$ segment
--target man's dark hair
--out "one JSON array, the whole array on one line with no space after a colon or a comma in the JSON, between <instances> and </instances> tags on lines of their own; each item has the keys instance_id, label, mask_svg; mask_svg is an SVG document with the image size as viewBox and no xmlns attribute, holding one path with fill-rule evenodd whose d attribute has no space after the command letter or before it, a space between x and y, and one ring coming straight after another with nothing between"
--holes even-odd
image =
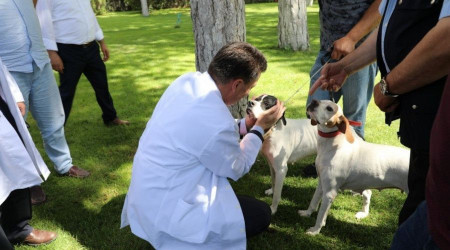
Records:
<instances>
[{"instance_id":1,"label":"man's dark hair","mask_svg":"<svg viewBox=\"0 0 450 250\"><path fill-rule=\"evenodd\" d=\"M242 42L235 42L224 46L217 52L209 66L208 72L215 81L221 84L225 84L234 79L242 79L246 85L247 84L256 81L260 73L265 71L267 67L267 62L263 54L257 49L248 43Z\"/></svg>"}]
</instances>

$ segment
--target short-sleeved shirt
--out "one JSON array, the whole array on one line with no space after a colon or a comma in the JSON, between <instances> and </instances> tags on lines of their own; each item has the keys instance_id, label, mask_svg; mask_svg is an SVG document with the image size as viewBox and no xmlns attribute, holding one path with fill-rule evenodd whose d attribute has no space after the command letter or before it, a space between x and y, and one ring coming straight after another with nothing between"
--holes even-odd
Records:
<instances>
[{"instance_id":1,"label":"short-sleeved shirt","mask_svg":"<svg viewBox=\"0 0 450 250\"><path fill-rule=\"evenodd\" d=\"M362 17L366 11L375 0L319 0L320 14L319 12L321 32L320 38L321 50L326 50L332 46L333 42L345 36L356 24Z\"/></svg>"}]
</instances>

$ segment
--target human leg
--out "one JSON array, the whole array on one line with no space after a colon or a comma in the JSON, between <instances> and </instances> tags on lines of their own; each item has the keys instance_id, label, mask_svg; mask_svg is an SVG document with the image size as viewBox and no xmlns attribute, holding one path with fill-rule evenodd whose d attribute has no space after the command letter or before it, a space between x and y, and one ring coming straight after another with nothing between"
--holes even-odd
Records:
<instances>
[{"instance_id":1,"label":"human leg","mask_svg":"<svg viewBox=\"0 0 450 250\"><path fill-rule=\"evenodd\" d=\"M429 153L411 149L410 162L408 176L408 187L409 191L407 197L401 210L399 216L399 220L398 224L400 225L415 211L417 207L425 198L425 190L426 178L429 166Z\"/></svg>"},{"instance_id":2,"label":"human leg","mask_svg":"<svg viewBox=\"0 0 450 250\"><path fill-rule=\"evenodd\" d=\"M30 197L30 192L28 188L24 189L13 190L0 207L0 246L4 245L8 246L4 240L3 235L6 236L8 242L13 244L20 243L24 243L30 245L36 245L47 244L57 238L56 233L48 231L38 230L32 228L29 223L32 217Z\"/></svg>"},{"instance_id":3,"label":"human leg","mask_svg":"<svg viewBox=\"0 0 450 250\"><path fill-rule=\"evenodd\" d=\"M363 125L354 127L355 131L360 137L364 138L364 130L366 117L366 113L368 105L372 96L373 90L374 81L377 71L377 67L375 63L367 66L355 73L351 75L346 79L345 83L342 87L343 99L343 112L346 117L351 120L361 122Z\"/></svg>"},{"instance_id":4,"label":"human leg","mask_svg":"<svg viewBox=\"0 0 450 250\"><path fill-rule=\"evenodd\" d=\"M399 227L394 236L391 246L391 250L412 249L438 249L437 245L434 242L430 235L427 223L427 206L426 201L423 201L417 208L413 214Z\"/></svg>"},{"instance_id":5,"label":"human leg","mask_svg":"<svg viewBox=\"0 0 450 250\"><path fill-rule=\"evenodd\" d=\"M70 45L58 44L58 53L63 62L64 66L64 72L59 74L60 79L60 83L59 90L63 107L64 109L65 119L64 124L68 119L72 107L74 96L75 96L76 88L84 68L86 64L83 62L83 58L81 53L77 53L78 48L71 47Z\"/></svg>"},{"instance_id":6,"label":"human leg","mask_svg":"<svg viewBox=\"0 0 450 250\"><path fill-rule=\"evenodd\" d=\"M262 201L256 199L252 197L243 195L237 195L238 200L240 204L242 210L245 223L246 230L246 234L247 238L254 236L264 231L269 227L271 218L271 210L268 204Z\"/></svg>"},{"instance_id":7,"label":"human leg","mask_svg":"<svg viewBox=\"0 0 450 250\"><path fill-rule=\"evenodd\" d=\"M21 242L32 232L33 228L29 224L29 220L31 220L32 215L29 189L21 189L12 191L8 197L1 206L2 214L1 221L1 225L10 243L15 243Z\"/></svg>"},{"instance_id":8,"label":"human leg","mask_svg":"<svg viewBox=\"0 0 450 250\"><path fill-rule=\"evenodd\" d=\"M94 42L94 45L86 48L87 56L87 64L83 72L91 84L95 92L96 99L102 111L102 117L104 122L107 123L115 119L117 115L109 90L107 78L107 73L105 65L100 56L98 44Z\"/></svg>"}]
</instances>

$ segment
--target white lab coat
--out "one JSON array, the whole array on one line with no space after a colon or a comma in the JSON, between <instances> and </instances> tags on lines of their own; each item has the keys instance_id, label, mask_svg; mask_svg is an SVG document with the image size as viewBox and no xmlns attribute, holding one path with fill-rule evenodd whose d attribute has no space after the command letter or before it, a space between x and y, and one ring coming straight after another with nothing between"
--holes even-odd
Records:
<instances>
[{"instance_id":1,"label":"white lab coat","mask_svg":"<svg viewBox=\"0 0 450 250\"><path fill-rule=\"evenodd\" d=\"M134 159L132 179L122 212L122 227L129 225L134 234L148 241L157 249L196 249L246 249L245 224L240 206L235 194L226 178L237 180L249 171L256 158L262 142L255 134L248 134L239 143L238 127L222 99L220 92L209 74L196 72L185 74L172 83L160 99L140 140L138 149Z\"/></svg>"},{"instance_id":2,"label":"white lab coat","mask_svg":"<svg viewBox=\"0 0 450 250\"><path fill-rule=\"evenodd\" d=\"M0 205L8 197L11 191L18 189L22 189L43 183L42 176L45 180L50 173L47 167L36 148L28 131L24 121L17 106L17 102L23 102L23 97L16 83L5 67L0 58L0 95L7 104L17 124L19 132L24 140L24 144L22 142L14 129L0 110Z\"/></svg>"}]
</instances>

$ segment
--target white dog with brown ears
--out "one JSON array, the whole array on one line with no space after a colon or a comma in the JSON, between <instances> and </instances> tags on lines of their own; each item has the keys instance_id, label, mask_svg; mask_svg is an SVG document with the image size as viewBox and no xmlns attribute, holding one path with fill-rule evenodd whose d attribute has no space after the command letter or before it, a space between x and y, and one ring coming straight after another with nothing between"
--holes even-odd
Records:
<instances>
[{"instance_id":1,"label":"white dog with brown ears","mask_svg":"<svg viewBox=\"0 0 450 250\"><path fill-rule=\"evenodd\" d=\"M285 119L284 115L264 136L264 142L261 150L268 162L270 167L272 187L264 192L267 195L273 195L271 210L273 215L276 212L281 198L282 189L284 181L288 168L288 163L292 163L311 155L317 154L317 128L311 125L309 119ZM269 95L262 95L248 102L247 114L256 118L264 111L269 109L277 103L277 98Z\"/></svg>"},{"instance_id":2,"label":"white dog with brown ears","mask_svg":"<svg viewBox=\"0 0 450 250\"><path fill-rule=\"evenodd\" d=\"M298 213L302 216L309 216L316 211L321 199L321 205L317 217L315 226L308 229L307 234L314 235L320 233L321 228L325 225L328 212L332 203L340 189L348 189L362 194L365 200L363 210L357 214L357 218L362 218L368 215L371 191L367 189L398 188L408 193L407 181L410 151L406 149L392 146L374 144L366 142L357 136L341 109L336 103L326 100L313 100L307 108L307 112L311 118L311 124L317 125L319 134L317 155L315 163L319 178L318 185L310 204L307 210L299 210Z\"/></svg>"}]
</instances>

